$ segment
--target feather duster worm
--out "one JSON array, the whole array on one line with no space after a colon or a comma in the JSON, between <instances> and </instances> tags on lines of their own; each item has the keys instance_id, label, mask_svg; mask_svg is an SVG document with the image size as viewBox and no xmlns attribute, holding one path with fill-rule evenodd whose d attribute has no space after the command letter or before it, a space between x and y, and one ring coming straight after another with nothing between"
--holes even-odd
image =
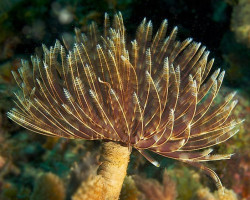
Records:
<instances>
[{"instance_id":1,"label":"feather duster worm","mask_svg":"<svg viewBox=\"0 0 250 200\"><path fill-rule=\"evenodd\" d=\"M214 179L218 187L222 189L222 185L215 172L200 163L207 161L229 159L232 155L212 155L211 147L225 141L238 132L234 127L242 121L233 118L229 115L237 103L237 100L233 100L235 93L230 94L219 104L215 104L214 100L220 89L225 72L218 69L209 78L208 75L214 61L208 59L209 53L201 43L194 42L189 38L181 42L176 40L177 26L172 30L170 34L166 36L168 21L164 20L155 35L152 34L152 22L144 19L137 29L136 36L133 41L126 41L126 33L121 12L114 16L112 27L109 22L109 15L105 15L103 34L99 34L96 23L91 24L87 33L81 33L77 28L74 47L70 49L56 41L55 45L49 48L43 45L43 59L36 56L31 56L32 68L28 61L22 61L22 68L12 74L22 91L16 94L17 99L15 108L8 112L8 117L22 126L32 131L49 136L58 136L71 139L78 138L89 140L104 140L104 149L102 157L103 162L98 171L111 186L116 182L117 191L114 199L118 198L129 160L129 153L131 148L135 148L148 160L155 165L159 165L146 151L151 151L163 156L182 161L202 170ZM118 158L121 154L125 158ZM111 177L111 173L117 173ZM114 181L119 176L121 177Z\"/></svg>"}]
</instances>

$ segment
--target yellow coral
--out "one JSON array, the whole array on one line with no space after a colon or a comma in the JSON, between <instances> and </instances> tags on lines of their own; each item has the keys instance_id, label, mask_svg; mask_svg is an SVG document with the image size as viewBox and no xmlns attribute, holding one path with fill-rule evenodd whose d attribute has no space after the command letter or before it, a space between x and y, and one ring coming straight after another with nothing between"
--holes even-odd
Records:
<instances>
[{"instance_id":1,"label":"yellow coral","mask_svg":"<svg viewBox=\"0 0 250 200\"><path fill-rule=\"evenodd\" d=\"M213 195L210 191L209 188L202 188L197 191L197 196L199 200L216 200Z\"/></svg>"},{"instance_id":2,"label":"yellow coral","mask_svg":"<svg viewBox=\"0 0 250 200\"><path fill-rule=\"evenodd\" d=\"M208 188L202 188L197 191L197 196L198 200L236 200L238 199L235 193L234 192L234 191L226 189L225 187L223 192L223 190L219 190L213 193L212 194Z\"/></svg>"},{"instance_id":3,"label":"yellow coral","mask_svg":"<svg viewBox=\"0 0 250 200\"><path fill-rule=\"evenodd\" d=\"M219 190L214 193L216 195L214 195L216 199L221 200L236 200L238 199L236 195L233 190L231 190L224 188L224 194L222 190Z\"/></svg>"}]
</instances>

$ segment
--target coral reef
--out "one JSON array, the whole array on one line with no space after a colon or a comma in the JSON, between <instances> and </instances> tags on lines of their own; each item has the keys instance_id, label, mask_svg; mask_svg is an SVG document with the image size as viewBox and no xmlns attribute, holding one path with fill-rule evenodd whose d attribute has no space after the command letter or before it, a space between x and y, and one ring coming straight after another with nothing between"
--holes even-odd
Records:
<instances>
[{"instance_id":1,"label":"coral reef","mask_svg":"<svg viewBox=\"0 0 250 200\"><path fill-rule=\"evenodd\" d=\"M96 176L97 172L97 169L99 165L99 152L97 147L95 150L93 148L92 152L86 152L86 154L82 157L80 161L74 163L71 168L67 180L68 178L67 183L68 187L67 188L68 194L66 195L70 198L82 184L84 182L88 182L86 181L90 178L88 177L92 177Z\"/></svg>"},{"instance_id":2,"label":"coral reef","mask_svg":"<svg viewBox=\"0 0 250 200\"><path fill-rule=\"evenodd\" d=\"M126 176L124 180L122 188L119 199L122 200L138 200L139 192L136 186L134 179L133 180L132 176Z\"/></svg>"},{"instance_id":3,"label":"coral reef","mask_svg":"<svg viewBox=\"0 0 250 200\"><path fill-rule=\"evenodd\" d=\"M249 13L250 7L250 1L248 0L239 0L237 5L235 6L234 6L232 15L231 24L231 28L232 30L235 34L237 41L244 44L249 48L250 48L250 11Z\"/></svg>"},{"instance_id":4,"label":"coral reef","mask_svg":"<svg viewBox=\"0 0 250 200\"><path fill-rule=\"evenodd\" d=\"M237 196L236 195L232 190L224 189L224 193L222 190L216 191L213 193L212 194L208 188L202 188L197 191L197 197L195 197L199 200L238 200Z\"/></svg>"},{"instance_id":5,"label":"coral reef","mask_svg":"<svg viewBox=\"0 0 250 200\"><path fill-rule=\"evenodd\" d=\"M64 185L62 181L59 177L54 174L50 173L45 173L39 177L35 184L34 190L31 196L31 200L64 200L65 198L65 189Z\"/></svg>"},{"instance_id":6,"label":"coral reef","mask_svg":"<svg viewBox=\"0 0 250 200\"><path fill-rule=\"evenodd\" d=\"M249 144L250 142L250 105L249 98L246 94L238 93L236 96L239 101L237 108L231 113L236 117L240 117L245 119L243 124L235 138L233 138L226 143L218 145L216 149L217 153L225 152L229 153L236 152L229 162L214 163L218 173L223 180L224 183L227 188L232 188L237 195L241 198L246 199L250 198L249 186L250 174L250 168L249 170L250 162ZM232 89L224 88L221 92L222 97L219 94L219 100L223 100L223 95Z\"/></svg>"},{"instance_id":7,"label":"coral reef","mask_svg":"<svg viewBox=\"0 0 250 200\"><path fill-rule=\"evenodd\" d=\"M140 200L175 200L177 196L176 183L171 179L166 170L165 169L163 176L163 180L162 184L157 181L153 179L148 179L142 178L138 176L134 176L135 183L137 187L140 192Z\"/></svg>"},{"instance_id":8,"label":"coral reef","mask_svg":"<svg viewBox=\"0 0 250 200\"><path fill-rule=\"evenodd\" d=\"M198 190L197 193L197 198L200 200L216 200L214 196L210 191L208 188L202 188Z\"/></svg>"},{"instance_id":9,"label":"coral reef","mask_svg":"<svg viewBox=\"0 0 250 200\"><path fill-rule=\"evenodd\" d=\"M182 166L178 167L174 168L176 169L169 169L168 172L169 176L176 182L176 186L178 195L178 200L186 200L193 199L197 190L203 187L203 186L200 180L200 175L197 171L191 170L186 167Z\"/></svg>"}]
</instances>

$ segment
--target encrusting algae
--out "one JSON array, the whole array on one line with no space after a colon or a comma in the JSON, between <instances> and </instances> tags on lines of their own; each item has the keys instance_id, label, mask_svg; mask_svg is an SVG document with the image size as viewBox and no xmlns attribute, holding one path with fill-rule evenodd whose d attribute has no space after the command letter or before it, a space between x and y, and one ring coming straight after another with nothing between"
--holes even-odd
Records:
<instances>
[{"instance_id":1,"label":"encrusting algae","mask_svg":"<svg viewBox=\"0 0 250 200\"><path fill-rule=\"evenodd\" d=\"M49 49L43 44L43 59L36 56L31 57L31 67L28 61L22 61L22 67L17 72L13 71L13 75L22 92L16 94L17 99L15 108L8 112L8 117L20 125L30 130L44 135L62 137L71 139L102 140L103 148L100 164L95 181L102 180L106 188L105 200L118 199L123 181L126 175L131 149L135 148L148 160L155 165L160 166L147 152L148 150L163 156L182 161L202 170L214 179L218 188L222 190L222 185L216 173L201 163L208 161L230 159L231 154L219 155L213 155L211 147L225 141L238 132L234 127L243 121L235 119L230 115L237 102L234 98L235 92L226 96L223 102L216 104L214 100L220 89L225 72L218 69L208 78L209 73L214 61L208 59L209 52L200 43L194 42L189 38L181 42L176 40L177 26L166 36L168 21L164 20L156 34L152 34L152 23L145 18L137 29L135 41L126 41L126 33L121 12L114 16L113 24L110 28L109 15L105 15L103 34L100 34L95 23L91 24L87 33L81 33L77 28L74 48L70 48L64 40L64 46L58 41Z\"/></svg>"}]
</instances>

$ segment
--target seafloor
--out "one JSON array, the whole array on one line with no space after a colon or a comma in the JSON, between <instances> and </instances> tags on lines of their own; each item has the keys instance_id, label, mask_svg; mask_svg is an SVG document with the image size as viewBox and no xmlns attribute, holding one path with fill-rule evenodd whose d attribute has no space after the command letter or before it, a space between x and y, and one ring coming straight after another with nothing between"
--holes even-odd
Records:
<instances>
[{"instance_id":1,"label":"seafloor","mask_svg":"<svg viewBox=\"0 0 250 200\"><path fill-rule=\"evenodd\" d=\"M226 142L215 147L215 151L219 153L235 153L231 160L211 162L207 164L216 171L226 189L224 197L218 192L212 180L201 172L180 162L157 156L156 159L160 161L161 167L157 168L148 162L136 151L132 152L127 176L123 185L120 200L129 200L183 200L250 199L250 139L250 104L249 100L250 88L250 0L93 0L54 0L0 0L0 200L65 200L71 199L78 200L75 194L79 187L83 187L83 191L98 187L97 183L91 181L91 176L96 172L100 150L100 142L51 138L29 132L8 119L5 113L14 106L14 92L18 90L10 71L18 69L21 59L28 59L34 53L41 54L41 44L52 45L57 38L67 37L72 38L75 27L79 27L82 31L86 30L86 26L93 20L102 25L104 13L107 12L112 15L117 11L121 11L123 15L128 34L132 37L136 28L144 17L152 20L154 27L158 27L163 19L167 18L171 28L177 24L179 28L179 40L191 37L205 45L211 52L210 56L215 58L214 69L220 67L226 70L225 80L217 101L225 97L226 92L237 91L238 105L232 114L246 121L241 126L238 134Z\"/></svg>"}]
</instances>

